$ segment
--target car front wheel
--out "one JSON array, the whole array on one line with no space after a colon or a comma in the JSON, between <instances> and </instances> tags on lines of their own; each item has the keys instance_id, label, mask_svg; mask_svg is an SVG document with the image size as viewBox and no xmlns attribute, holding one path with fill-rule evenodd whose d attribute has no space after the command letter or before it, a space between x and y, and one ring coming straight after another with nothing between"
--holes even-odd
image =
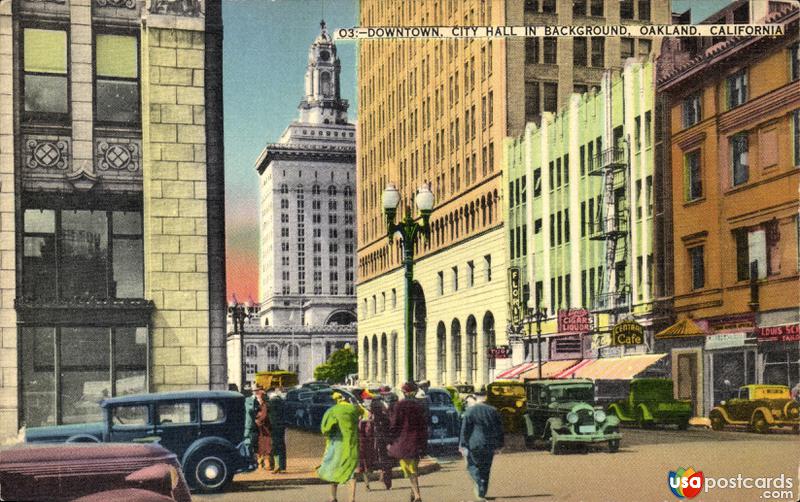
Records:
<instances>
[{"instance_id":1,"label":"car front wheel","mask_svg":"<svg viewBox=\"0 0 800 502\"><path fill-rule=\"evenodd\" d=\"M720 431L723 430L725 423L724 417L722 415L719 411L712 411L709 416L711 424L711 428L716 431Z\"/></svg>"},{"instance_id":2,"label":"car front wheel","mask_svg":"<svg viewBox=\"0 0 800 502\"><path fill-rule=\"evenodd\" d=\"M205 493L210 493L222 491L232 481L233 475L230 468L229 462L226 461L227 456L217 451L203 451L194 455L187 461L184 472L191 486L198 491Z\"/></svg>"},{"instance_id":3,"label":"car front wheel","mask_svg":"<svg viewBox=\"0 0 800 502\"><path fill-rule=\"evenodd\" d=\"M752 426L755 432L763 434L769 432L769 424L766 419L762 413L758 413L754 415L752 422Z\"/></svg>"}]
</instances>

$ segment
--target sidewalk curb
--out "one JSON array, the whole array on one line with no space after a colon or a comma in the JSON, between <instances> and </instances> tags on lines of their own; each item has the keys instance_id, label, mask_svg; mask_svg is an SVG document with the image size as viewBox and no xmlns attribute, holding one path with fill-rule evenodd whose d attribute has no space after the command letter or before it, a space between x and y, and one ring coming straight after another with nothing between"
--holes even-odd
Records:
<instances>
[{"instance_id":1,"label":"sidewalk curb","mask_svg":"<svg viewBox=\"0 0 800 502\"><path fill-rule=\"evenodd\" d=\"M313 475L305 477L283 477L279 479L253 480L238 480L234 479L234 484L242 488L252 488L276 486L297 485L313 485L328 484L330 483ZM441 465L437 462L433 460L422 460L418 468L418 472L420 476L441 470ZM392 469L392 479L402 478L403 474L399 468ZM378 482L378 472L372 472L370 476L370 481Z\"/></svg>"}]
</instances>

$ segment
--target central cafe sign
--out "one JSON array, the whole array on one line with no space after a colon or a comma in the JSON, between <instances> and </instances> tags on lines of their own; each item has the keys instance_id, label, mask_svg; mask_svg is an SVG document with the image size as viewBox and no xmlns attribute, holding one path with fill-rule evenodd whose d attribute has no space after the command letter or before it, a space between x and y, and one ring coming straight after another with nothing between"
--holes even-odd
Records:
<instances>
[{"instance_id":1,"label":"central cafe sign","mask_svg":"<svg viewBox=\"0 0 800 502\"><path fill-rule=\"evenodd\" d=\"M639 324L632 320L624 320L613 327L611 333L611 346L630 345L639 345L644 344L644 328Z\"/></svg>"}]
</instances>

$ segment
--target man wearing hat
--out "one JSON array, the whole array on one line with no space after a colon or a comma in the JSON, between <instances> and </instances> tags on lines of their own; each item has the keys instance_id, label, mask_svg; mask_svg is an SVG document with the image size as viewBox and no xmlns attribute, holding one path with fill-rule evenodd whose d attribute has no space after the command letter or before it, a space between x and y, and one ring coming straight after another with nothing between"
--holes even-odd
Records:
<instances>
[{"instance_id":1,"label":"man wearing hat","mask_svg":"<svg viewBox=\"0 0 800 502\"><path fill-rule=\"evenodd\" d=\"M504 437L502 422L499 412L492 406L478 402L474 395L470 395L466 400L467 408L463 415L459 443L459 448L466 459L467 469L475 485L475 493L480 500L484 500L488 489L491 467L495 451L503 447Z\"/></svg>"},{"instance_id":2,"label":"man wearing hat","mask_svg":"<svg viewBox=\"0 0 800 502\"><path fill-rule=\"evenodd\" d=\"M257 382L254 387L253 394L245 400L245 416L244 439L250 450L256 455L258 464L262 469L267 469L267 460L271 470L273 465L271 454L270 427L267 401L265 395L265 388Z\"/></svg>"},{"instance_id":3,"label":"man wearing hat","mask_svg":"<svg viewBox=\"0 0 800 502\"><path fill-rule=\"evenodd\" d=\"M401 470L411 483L412 498L413 502L421 502L421 496L419 487L417 470L420 457L426 455L428 435L428 426L425 410L420 402L414 398L419 388L412 382L407 382L401 387L405 398L397 403L392 410L390 422L393 440L388 448L389 456L399 460Z\"/></svg>"}]
</instances>

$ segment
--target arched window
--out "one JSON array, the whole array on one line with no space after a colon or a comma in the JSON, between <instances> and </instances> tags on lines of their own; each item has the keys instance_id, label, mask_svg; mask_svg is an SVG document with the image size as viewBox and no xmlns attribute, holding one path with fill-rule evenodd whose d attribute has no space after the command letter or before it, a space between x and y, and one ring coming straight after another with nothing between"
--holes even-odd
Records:
<instances>
[{"instance_id":1,"label":"arched window","mask_svg":"<svg viewBox=\"0 0 800 502\"><path fill-rule=\"evenodd\" d=\"M284 194L288 194L289 190L288 189L288 185L286 184L281 184L280 189L280 193Z\"/></svg>"},{"instance_id":2,"label":"arched window","mask_svg":"<svg viewBox=\"0 0 800 502\"><path fill-rule=\"evenodd\" d=\"M257 357L258 351L257 346L255 345L250 344L246 346L246 357L250 358L254 358Z\"/></svg>"},{"instance_id":3,"label":"arched window","mask_svg":"<svg viewBox=\"0 0 800 502\"><path fill-rule=\"evenodd\" d=\"M337 194L337 190L335 186L334 185L330 185L328 188L328 195L331 196L336 196Z\"/></svg>"},{"instance_id":4,"label":"arched window","mask_svg":"<svg viewBox=\"0 0 800 502\"><path fill-rule=\"evenodd\" d=\"M345 186L343 192L344 196L348 197L352 196L352 188L349 186Z\"/></svg>"},{"instance_id":5,"label":"arched window","mask_svg":"<svg viewBox=\"0 0 800 502\"><path fill-rule=\"evenodd\" d=\"M299 373L299 346L295 344L291 344L288 348L287 353L288 365L288 371L296 373Z\"/></svg>"},{"instance_id":6,"label":"arched window","mask_svg":"<svg viewBox=\"0 0 800 502\"><path fill-rule=\"evenodd\" d=\"M320 90L322 94L327 95L331 95L331 76L329 72L322 72L320 75Z\"/></svg>"},{"instance_id":7,"label":"arched window","mask_svg":"<svg viewBox=\"0 0 800 502\"><path fill-rule=\"evenodd\" d=\"M363 370L364 380L369 380L370 374L369 376L370 363L369 359L370 355L369 337L365 336L363 339L363 347L362 351L363 357L362 356L363 362Z\"/></svg>"},{"instance_id":8,"label":"arched window","mask_svg":"<svg viewBox=\"0 0 800 502\"><path fill-rule=\"evenodd\" d=\"M274 371L279 369L279 348L277 344L272 344L267 347L267 371Z\"/></svg>"},{"instance_id":9,"label":"arched window","mask_svg":"<svg viewBox=\"0 0 800 502\"><path fill-rule=\"evenodd\" d=\"M315 184L312 187L312 194L315 195L319 195L320 193L320 189L319 185Z\"/></svg>"}]
</instances>

